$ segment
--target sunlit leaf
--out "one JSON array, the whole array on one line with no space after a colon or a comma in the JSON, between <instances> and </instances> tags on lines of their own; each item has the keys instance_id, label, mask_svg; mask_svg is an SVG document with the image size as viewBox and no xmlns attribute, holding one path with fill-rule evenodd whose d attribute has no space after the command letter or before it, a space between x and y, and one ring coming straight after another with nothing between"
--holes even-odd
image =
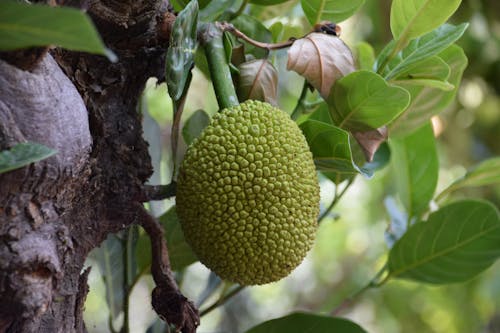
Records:
<instances>
[{"instance_id":1,"label":"sunlit leaf","mask_svg":"<svg viewBox=\"0 0 500 333\"><path fill-rule=\"evenodd\" d=\"M392 137L401 137L410 134L429 121L431 117L443 111L454 99L464 70L467 65L467 59L462 49L454 44L438 55L450 68L450 74L447 81L455 87L451 91L447 91L430 87L409 85L404 83L399 84L411 93L411 102L405 112L389 125L389 131Z\"/></svg>"},{"instance_id":2,"label":"sunlit leaf","mask_svg":"<svg viewBox=\"0 0 500 333\"><path fill-rule=\"evenodd\" d=\"M427 124L412 134L401 139L390 139L390 145L392 154L391 161L392 168L396 183L397 192L405 208L408 213L409 217L417 216L425 210L433 196L437 183L439 164L434 135L431 124Z\"/></svg>"},{"instance_id":3,"label":"sunlit leaf","mask_svg":"<svg viewBox=\"0 0 500 333\"><path fill-rule=\"evenodd\" d=\"M433 30L447 21L450 16L454 13L460 4L462 0L393 0L392 3L390 17L390 24L392 33L395 39L411 40Z\"/></svg>"},{"instance_id":4,"label":"sunlit leaf","mask_svg":"<svg viewBox=\"0 0 500 333\"><path fill-rule=\"evenodd\" d=\"M397 56L389 62L382 75L387 79L391 79L405 74L412 70L417 64L421 73L425 67L420 63L427 63L430 57L437 55L451 45L462 36L468 26L467 22L456 26L449 24L445 24L430 32L410 42L409 45L399 52ZM429 68L428 75L433 74L432 68Z\"/></svg>"},{"instance_id":5,"label":"sunlit leaf","mask_svg":"<svg viewBox=\"0 0 500 333\"><path fill-rule=\"evenodd\" d=\"M447 194L465 187L475 187L491 185L500 184L500 157L495 157L483 161L475 167L469 171L461 178L456 181L445 190L442 192Z\"/></svg>"},{"instance_id":6,"label":"sunlit leaf","mask_svg":"<svg viewBox=\"0 0 500 333\"><path fill-rule=\"evenodd\" d=\"M83 11L71 8L56 7L52 7L45 5L31 5L26 3L4 0L0 2L0 50L11 50L30 47L53 45L72 50L107 55L110 60L114 60L117 58L110 50L106 49L97 31L89 18Z\"/></svg>"},{"instance_id":7,"label":"sunlit leaf","mask_svg":"<svg viewBox=\"0 0 500 333\"><path fill-rule=\"evenodd\" d=\"M38 143L28 142L24 143L19 143L12 147L11 149L7 150L0 151L0 174L16 169L23 167L30 164L47 158L57 153L57 151Z\"/></svg>"},{"instance_id":8,"label":"sunlit leaf","mask_svg":"<svg viewBox=\"0 0 500 333\"><path fill-rule=\"evenodd\" d=\"M328 21L338 23L350 17L364 4L364 0L301 0L301 5L306 17L312 26L313 25L322 21Z\"/></svg>"},{"instance_id":9,"label":"sunlit leaf","mask_svg":"<svg viewBox=\"0 0 500 333\"><path fill-rule=\"evenodd\" d=\"M240 103L249 99L267 102L273 105L277 105L278 79L278 72L270 62L264 59L258 59L243 63L238 66L239 72L237 83L237 92Z\"/></svg>"},{"instance_id":10,"label":"sunlit leaf","mask_svg":"<svg viewBox=\"0 0 500 333\"><path fill-rule=\"evenodd\" d=\"M343 333L366 333L366 331L356 324L346 319L307 313L296 312L280 318L270 320L260 324L245 332L248 333L281 333L285 332L290 333L303 333L307 332L322 333L342 332Z\"/></svg>"},{"instance_id":11,"label":"sunlit leaf","mask_svg":"<svg viewBox=\"0 0 500 333\"><path fill-rule=\"evenodd\" d=\"M498 210L491 203L483 201L465 200L452 203L431 214L427 221L414 223L390 251L388 264L389 274L393 277L410 279L422 282L440 284L466 281L472 278L493 264L500 256L500 219Z\"/></svg>"},{"instance_id":12,"label":"sunlit leaf","mask_svg":"<svg viewBox=\"0 0 500 333\"><path fill-rule=\"evenodd\" d=\"M327 101L330 108L332 119L337 126L346 130L360 132L367 131L379 128L390 122L406 109L410 99L409 93L400 87L388 85L386 81L379 75L370 71L363 70L354 72L342 78L333 86L332 91Z\"/></svg>"},{"instance_id":13,"label":"sunlit leaf","mask_svg":"<svg viewBox=\"0 0 500 333\"><path fill-rule=\"evenodd\" d=\"M178 101L182 95L194 64L194 57L197 46L197 39L198 7L197 1L191 1L178 15L173 26L169 46L166 57L166 79L168 88L168 92L170 96L174 101Z\"/></svg>"},{"instance_id":14,"label":"sunlit leaf","mask_svg":"<svg viewBox=\"0 0 500 333\"><path fill-rule=\"evenodd\" d=\"M303 76L314 88L316 88L325 99L329 96L333 84L339 79L355 70L353 57L351 51L341 39L335 36L321 33L311 33L304 37L295 41L288 51L287 69L292 70Z\"/></svg>"}]
</instances>

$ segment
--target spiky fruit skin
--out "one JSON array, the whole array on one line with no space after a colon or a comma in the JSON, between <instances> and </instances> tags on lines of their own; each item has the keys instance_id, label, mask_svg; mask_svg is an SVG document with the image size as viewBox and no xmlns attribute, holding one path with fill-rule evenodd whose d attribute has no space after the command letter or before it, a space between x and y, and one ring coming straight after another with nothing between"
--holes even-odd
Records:
<instances>
[{"instance_id":1,"label":"spiky fruit skin","mask_svg":"<svg viewBox=\"0 0 500 333\"><path fill-rule=\"evenodd\" d=\"M263 284L279 280L287 275L300 264L312 246L315 236L319 211L319 184L311 153L302 132L286 113L266 103L255 101L247 101L237 106L226 109L216 114L197 140L188 148L179 172L176 201L177 211L186 240L201 261L223 279L245 285Z\"/></svg>"}]
</instances>

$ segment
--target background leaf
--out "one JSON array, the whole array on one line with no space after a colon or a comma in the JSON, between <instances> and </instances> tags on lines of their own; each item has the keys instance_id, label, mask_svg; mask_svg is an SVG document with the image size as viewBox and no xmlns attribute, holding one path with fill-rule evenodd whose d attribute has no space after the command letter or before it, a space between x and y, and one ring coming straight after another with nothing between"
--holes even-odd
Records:
<instances>
[{"instance_id":1,"label":"background leaf","mask_svg":"<svg viewBox=\"0 0 500 333\"><path fill-rule=\"evenodd\" d=\"M322 21L330 21L336 23L338 23L350 17L364 4L364 0L301 0L301 5L305 15L311 25L313 25Z\"/></svg>"},{"instance_id":2,"label":"background leaf","mask_svg":"<svg viewBox=\"0 0 500 333\"><path fill-rule=\"evenodd\" d=\"M408 46L403 49L398 55L398 56L391 60L388 65L384 70L383 75L387 80L398 76L407 71L412 69L412 67L422 62L426 62L431 57L438 54L447 48L460 38L468 27L467 22L456 26L449 24L444 24L433 31L411 41ZM432 68L429 68L427 73L432 74L434 73Z\"/></svg>"},{"instance_id":3,"label":"background leaf","mask_svg":"<svg viewBox=\"0 0 500 333\"><path fill-rule=\"evenodd\" d=\"M241 14L233 20L231 22L235 27L248 36L255 40L258 40L259 42L268 43L272 42L272 34L260 21L253 17L245 14ZM268 54L267 50L261 49L249 44L244 41L245 49L245 53L251 54L257 58L265 58Z\"/></svg>"},{"instance_id":4,"label":"background leaf","mask_svg":"<svg viewBox=\"0 0 500 333\"><path fill-rule=\"evenodd\" d=\"M375 62L375 55L373 47L369 44L365 42L361 42L356 45L355 50L356 56L356 60L357 64L356 68L360 70L372 70Z\"/></svg>"},{"instance_id":5,"label":"background leaf","mask_svg":"<svg viewBox=\"0 0 500 333\"><path fill-rule=\"evenodd\" d=\"M474 187L498 184L500 184L500 157L496 157L485 160L469 171L461 178L456 181L452 184L439 195L439 197L462 188L469 187Z\"/></svg>"},{"instance_id":6,"label":"background leaf","mask_svg":"<svg viewBox=\"0 0 500 333\"><path fill-rule=\"evenodd\" d=\"M390 251L388 264L390 275L396 277L412 279L417 281L438 284L466 281L492 265L500 255L500 219L498 211L492 204L483 201L465 200L450 204L431 214L426 222L419 222L409 228L405 235L398 241Z\"/></svg>"},{"instance_id":7,"label":"background leaf","mask_svg":"<svg viewBox=\"0 0 500 333\"><path fill-rule=\"evenodd\" d=\"M427 124L412 134L402 139L391 139L389 142L392 154L391 158L391 162L393 173L396 183L396 191L407 212L409 217L417 216L427 208L430 201L433 197L438 178L439 164L434 135L431 124Z\"/></svg>"},{"instance_id":8,"label":"background leaf","mask_svg":"<svg viewBox=\"0 0 500 333\"><path fill-rule=\"evenodd\" d=\"M447 21L450 16L454 13L460 4L462 0L393 0L392 3L390 17L390 24L392 33L395 39L410 40L431 31Z\"/></svg>"},{"instance_id":9,"label":"background leaf","mask_svg":"<svg viewBox=\"0 0 500 333\"><path fill-rule=\"evenodd\" d=\"M319 91L323 98L328 98L332 87L337 80L355 70L353 57L351 51L341 39L335 36L321 33L311 33L306 36L295 41L288 51L287 70L293 70L302 76L315 88Z\"/></svg>"},{"instance_id":10,"label":"background leaf","mask_svg":"<svg viewBox=\"0 0 500 333\"><path fill-rule=\"evenodd\" d=\"M38 143L28 142L24 143L19 143L14 146L9 150L0 151L0 174L5 172L23 167L31 163L39 161L47 158L57 153L57 151Z\"/></svg>"},{"instance_id":11,"label":"background leaf","mask_svg":"<svg viewBox=\"0 0 500 333\"><path fill-rule=\"evenodd\" d=\"M262 323L250 329L245 333L281 333L285 332L290 333L303 333L307 332L324 333L340 332L345 333L367 333L360 326L346 319L327 316L323 316L309 313L296 312L289 315Z\"/></svg>"},{"instance_id":12,"label":"background leaf","mask_svg":"<svg viewBox=\"0 0 500 333\"><path fill-rule=\"evenodd\" d=\"M174 207L171 208L159 218L165 232L165 233L171 266L173 270L177 271L197 261L198 260L187 243L186 242ZM150 266L151 260L151 251L149 238L144 232L139 238L137 245L137 261L139 268L141 271Z\"/></svg>"},{"instance_id":13,"label":"background leaf","mask_svg":"<svg viewBox=\"0 0 500 333\"><path fill-rule=\"evenodd\" d=\"M175 101L179 100L184 92L186 83L191 72L192 67L194 64L194 56L197 46L198 5L197 1L192 1L178 14L173 27L169 46L166 57L166 80L170 97Z\"/></svg>"},{"instance_id":14,"label":"background leaf","mask_svg":"<svg viewBox=\"0 0 500 333\"><path fill-rule=\"evenodd\" d=\"M408 85L403 83L399 84L410 92L411 98L410 104L404 113L389 125L389 131L392 137L401 137L410 134L428 122L431 117L441 112L454 100L463 72L467 65L467 59L462 49L456 45L452 45L438 55L450 68L450 75L447 81L455 87L452 91L445 91L430 87Z\"/></svg>"},{"instance_id":15,"label":"background leaf","mask_svg":"<svg viewBox=\"0 0 500 333\"><path fill-rule=\"evenodd\" d=\"M183 126L182 133L184 140L188 146L193 142L193 140L199 136L203 130L210 122L210 118L207 113L203 110L196 110L188 119Z\"/></svg>"},{"instance_id":16,"label":"background leaf","mask_svg":"<svg viewBox=\"0 0 500 333\"><path fill-rule=\"evenodd\" d=\"M106 49L97 31L88 16L82 11L76 9L59 7L52 7L45 5L31 5L19 2L4 0L0 2L0 50L4 51L30 47L41 46L54 45L71 50L107 55L110 60L114 60L117 58L110 50Z\"/></svg>"},{"instance_id":17,"label":"background leaf","mask_svg":"<svg viewBox=\"0 0 500 333\"><path fill-rule=\"evenodd\" d=\"M250 99L263 101L275 106L277 105L278 77L278 72L268 60L262 59L256 59L243 63L238 66L239 72L237 83L237 93L240 102Z\"/></svg>"},{"instance_id":18,"label":"background leaf","mask_svg":"<svg viewBox=\"0 0 500 333\"><path fill-rule=\"evenodd\" d=\"M333 86L332 91L327 101L334 124L341 128L351 131L367 131L381 127L388 123L404 111L408 104L410 99L409 93L405 89L395 86L389 86L382 77L374 72L362 70L354 72L342 78Z\"/></svg>"}]
</instances>

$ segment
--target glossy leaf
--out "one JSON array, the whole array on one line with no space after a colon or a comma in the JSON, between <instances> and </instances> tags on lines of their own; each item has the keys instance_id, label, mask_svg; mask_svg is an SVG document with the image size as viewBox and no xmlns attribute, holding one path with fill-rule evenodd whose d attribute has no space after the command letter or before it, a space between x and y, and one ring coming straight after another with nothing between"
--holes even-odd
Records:
<instances>
[{"instance_id":1,"label":"glossy leaf","mask_svg":"<svg viewBox=\"0 0 500 333\"><path fill-rule=\"evenodd\" d=\"M236 91L240 102L250 99L263 101L273 105L277 105L278 79L278 72L270 62L264 59L256 59L243 63L238 66L239 72Z\"/></svg>"},{"instance_id":2,"label":"glossy leaf","mask_svg":"<svg viewBox=\"0 0 500 333\"><path fill-rule=\"evenodd\" d=\"M437 284L441 284L466 281L472 278L493 264L500 256L500 218L498 210L490 202L470 200L465 200L452 203L431 214L427 221L414 224L394 246L389 253L388 267L390 276Z\"/></svg>"},{"instance_id":3,"label":"glossy leaf","mask_svg":"<svg viewBox=\"0 0 500 333\"><path fill-rule=\"evenodd\" d=\"M462 36L468 26L467 22L456 26L449 24L445 24L430 32L421 37L417 38L410 42L408 46L403 49L394 59L389 62L388 66L384 69L383 76L387 79L398 77L412 70L415 65L419 65L421 71L424 67L420 64L423 62L427 62L429 58L440 53L451 45ZM431 67L427 72L430 76L433 72Z\"/></svg>"},{"instance_id":4,"label":"glossy leaf","mask_svg":"<svg viewBox=\"0 0 500 333\"><path fill-rule=\"evenodd\" d=\"M427 124L412 134L401 139L390 139L390 144L392 155L392 159L391 163L396 185L397 192L410 218L414 216L418 216L427 208L430 201L433 197L438 178L439 164L434 135L431 124Z\"/></svg>"},{"instance_id":5,"label":"glossy leaf","mask_svg":"<svg viewBox=\"0 0 500 333\"><path fill-rule=\"evenodd\" d=\"M500 184L500 157L495 157L483 161L475 167L469 171L461 178L456 181L445 190L442 192L447 194L462 188L469 187L475 187L491 185Z\"/></svg>"},{"instance_id":6,"label":"glossy leaf","mask_svg":"<svg viewBox=\"0 0 500 333\"><path fill-rule=\"evenodd\" d=\"M408 92L400 87L388 85L386 81L379 75L373 72L363 70L354 72L342 78L333 86L332 91L327 101L334 124L343 129L361 132L379 128L390 122L406 109L409 103L410 97Z\"/></svg>"},{"instance_id":7,"label":"glossy leaf","mask_svg":"<svg viewBox=\"0 0 500 333\"><path fill-rule=\"evenodd\" d=\"M83 11L71 8L56 7L52 7L45 5L30 5L26 3L4 0L0 2L0 50L4 51L30 47L41 46L54 45L71 50L107 55L110 60L114 60L117 58L110 50L106 49L97 31L89 18Z\"/></svg>"},{"instance_id":8,"label":"glossy leaf","mask_svg":"<svg viewBox=\"0 0 500 333\"><path fill-rule=\"evenodd\" d=\"M198 5L197 1L191 1L178 15L173 26L169 46L166 57L166 79L168 88L168 92L170 96L174 101L178 101L182 95L194 64L194 56L197 46L197 41Z\"/></svg>"},{"instance_id":9,"label":"glossy leaf","mask_svg":"<svg viewBox=\"0 0 500 333\"><path fill-rule=\"evenodd\" d=\"M0 174L16 169L23 167L30 164L47 158L57 153L57 151L38 143L28 142L24 143L19 143L12 147L11 149L7 150L0 151Z\"/></svg>"},{"instance_id":10,"label":"glossy leaf","mask_svg":"<svg viewBox=\"0 0 500 333\"><path fill-rule=\"evenodd\" d=\"M322 333L342 332L343 333L366 333L366 331L358 325L346 319L320 315L309 313L297 312L280 318L270 320L260 324L245 332L248 333L281 333L285 332L290 333L303 333L307 332Z\"/></svg>"},{"instance_id":11,"label":"glossy leaf","mask_svg":"<svg viewBox=\"0 0 500 333\"><path fill-rule=\"evenodd\" d=\"M461 0L393 0L392 3L390 17L390 23L391 29L394 39L409 40L420 36L436 28L447 21L450 16L454 13L460 4Z\"/></svg>"},{"instance_id":12,"label":"glossy leaf","mask_svg":"<svg viewBox=\"0 0 500 333\"><path fill-rule=\"evenodd\" d=\"M301 0L301 5L306 17L311 25L313 25L322 21L328 21L338 23L350 17L364 4L364 0Z\"/></svg>"},{"instance_id":13,"label":"glossy leaf","mask_svg":"<svg viewBox=\"0 0 500 333\"><path fill-rule=\"evenodd\" d=\"M188 119L185 123L183 127L182 132L183 138L186 144L189 145L193 142L193 140L199 136L203 130L210 122L210 118L207 113L203 110L196 110Z\"/></svg>"},{"instance_id":14,"label":"glossy leaf","mask_svg":"<svg viewBox=\"0 0 500 333\"><path fill-rule=\"evenodd\" d=\"M338 37L322 33L311 33L304 37L295 41L288 51L287 70L293 70L302 76L315 88L319 91L323 98L328 98L332 87L337 80L355 70L353 57L351 51L343 41Z\"/></svg>"},{"instance_id":15,"label":"glossy leaf","mask_svg":"<svg viewBox=\"0 0 500 333\"><path fill-rule=\"evenodd\" d=\"M360 171L354 164L351 151L349 135L346 131L329 124L314 120L307 120L299 126L304 134L313 155L317 170L321 171L330 179L337 184L358 174Z\"/></svg>"},{"instance_id":16,"label":"glossy leaf","mask_svg":"<svg viewBox=\"0 0 500 333\"><path fill-rule=\"evenodd\" d=\"M169 255L170 263L173 270L180 270L197 261L196 257L189 246L186 242L174 207L172 207L165 213L159 219L164 229ZM137 262L140 270L142 271L151 265L151 250L149 237L144 233L142 233L138 241L137 248Z\"/></svg>"},{"instance_id":17,"label":"glossy leaf","mask_svg":"<svg viewBox=\"0 0 500 333\"><path fill-rule=\"evenodd\" d=\"M411 95L411 102L405 112L389 125L389 131L392 137L402 137L412 133L430 120L430 118L444 110L454 99L464 70L467 65L467 59L462 49L455 45L453 45L438 55L450 68L450 74L447 82L454 86L454 89L447 91L430 87L409 85L402 82L400 85L409 91Z\"/></svg>"}]
</instances>

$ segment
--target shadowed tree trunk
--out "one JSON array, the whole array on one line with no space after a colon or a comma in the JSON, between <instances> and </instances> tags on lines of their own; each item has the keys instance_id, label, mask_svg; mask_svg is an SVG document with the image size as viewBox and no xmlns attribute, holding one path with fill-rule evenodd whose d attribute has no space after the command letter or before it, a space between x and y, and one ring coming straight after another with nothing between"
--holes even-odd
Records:
<instances>
[{"instance_id":1,"label":"shadowed tree trunk","mask_svg":"<svg viewBox=\"0 0 500 333\"><path fill-rule=\"evenodd\" d=\"M82 271L85 259L90 251L95 248L110 234L124 229L133 224L140 224L151 234L155 233L161 237L153 240L153 274L157 287L153 294L153 306L162 317L182 328L184 332L194 332L198 322L197 311L179 292L170 272L163 239L156 223L143 209L140 203L152 197L143 184L153 172L146 144L142 137L141 116L137 110L138 100L147 79L153 76L164 79L164 55L168 45L170 12L166 2L159 0L103 0L99 1L67 0L63 4L85 9L96 25L106 45L118 55L118 61L111 64L105 57L56 49L49 51L38 49L0 54L0 149L7 149L19 142L34 141L58 150L56 155L27 167L0 174L0 332L86 332L82 314L86 295L88 270Z\"/></svg>"}]
</instances>

